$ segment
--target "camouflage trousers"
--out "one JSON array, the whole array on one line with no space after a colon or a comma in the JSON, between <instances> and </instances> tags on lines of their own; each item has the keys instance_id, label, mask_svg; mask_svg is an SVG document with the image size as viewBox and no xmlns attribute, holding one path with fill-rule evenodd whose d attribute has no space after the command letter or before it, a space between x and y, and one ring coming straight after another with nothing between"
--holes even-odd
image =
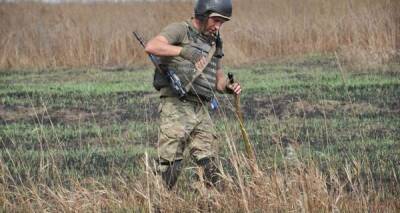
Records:
<instances>
[{"instance_id":1,"label":"camouflage trousers","mask_svg":"<svg viewBox=\"0 0 400 213\"><path fill-rule=\"evenodd\" d=\"M216 136L214 126L209 114L207 106L197 102L188 101L184 102L175 97L163 97L159 106L160 118L160 124L158 140L159 170L161 172L166 171L166 163L178 160L182 160L186 151L193 159L197 161L204 158L209 158L215 156L216 144Z\"/></svg>"}]
</instances>

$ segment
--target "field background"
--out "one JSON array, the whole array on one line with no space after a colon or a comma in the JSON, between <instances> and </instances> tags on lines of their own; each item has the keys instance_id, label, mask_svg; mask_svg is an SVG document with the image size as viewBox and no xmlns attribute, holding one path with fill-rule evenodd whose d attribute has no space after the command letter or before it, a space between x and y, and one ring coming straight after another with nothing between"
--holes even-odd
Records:
<instances>
[{"instance_id":1,"label":"field background","mask_svg":"<svg viewBox=\"0 0 400 213\"><path fill-rule=\"evenodd\" d=\"M0 3L0 68L38 68L61 67L127 67L148 64L147 59L132 36L132 31L138 31L148 38L154 36L168 23L188 19L192 13L192 1L169 1L164 3L154 2L140 2L121 4L104 3L90 4L71 3L67 4L13 3ZM278 2L271 0L250 0L246 1L234 1L233 20L224 26L222 32L225 40L226 56L226 63L230 65L240 65L244 63L251 63L277 57L299 55L312 52L325 53L337 52L349 64L363 68L386 63L398 59L397 51L400 47L399 28L399 2L395 0L329 0L322 3L317 0L283 0Z\"/></svg>"},{"instance_id":2,"label":"field background","mask_svg":"<svg viewBox=\"0 0 400 213\"><path fill-rule=\"evenodd\" d=\"M234 18L223 26L225 50L225 69L234 73L244 88L241 98L246 127L257 154L257 162L261 170L260 175L253 175L244 154L240 131L234 115L233 99L228 95L217 95L221 107L212 113L218 133L219 163L224 172L225 191L220 192L197 185L193 177L196 169L190 159L176 189L170 192L166 191L152 172L153 160L158 153L154 148L157 138L158 106L159 100L152 86L152 67L143 51L131 35L133 30L139 31L146 39L154 36L168 23L188 18L192 10L192 2L153 2L80 4L10 3L0 3L0 211L43 212L121 211L204 212L274 212L278 211L329 212L398 212L400 208L400 62L400 2L395 0L328 0L323 2L315 0L249 0L234 2Z\"/></svg>"}]
</instances>

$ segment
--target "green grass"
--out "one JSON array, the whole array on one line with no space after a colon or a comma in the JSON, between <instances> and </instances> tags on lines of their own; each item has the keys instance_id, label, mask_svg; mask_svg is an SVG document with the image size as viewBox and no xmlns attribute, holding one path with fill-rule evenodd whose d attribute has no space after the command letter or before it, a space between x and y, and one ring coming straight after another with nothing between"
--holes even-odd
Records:
<instances>
[{"instance_id":1,"label":"green grass","mask_svg":"<svg viewBox=\"0 0 400 213\"><path fill-rule=\"evenodd\" d=\"M50 179L55 177L51 171L52 167L61 168L64 177L81 178L89 177L108 178L116 172L137 175L144 153L148 152L152 158L156 156L155 144L157 139L158 106L159 100L151 85L152 73L151 69L110 71L91 69L85 70L12 70L0 70L0 105L1 127L0 132L1 160L15 177L22 176L43 177ZM282 168L287 152L286 147L295 146L299 157L303 162L316 161L325 175L329 175L329 168L335 168L344 176L346 166L352 162L360 162L363 172L371 173L379 184L388 184L400 175L400 133L399 104L400 90L400 76L391 72L382 72L375 70L360 73L347 71L344 77L337 66L334 59L329 57L315 56L304 59L265 64L227 70L232 71L243 86L242 103L247 128L250 138L256 149L259 163L263 169L268 170L276 166ZM227 134L237 145L239 150L243 151L240 132L232 110L232 98L219 95L222 114L217 112L212 113L220 140L219 146L220 156L227 160L231 154L225 139ZM393 193L400 193L398 187Z\"/></svg>"}]
</instances>

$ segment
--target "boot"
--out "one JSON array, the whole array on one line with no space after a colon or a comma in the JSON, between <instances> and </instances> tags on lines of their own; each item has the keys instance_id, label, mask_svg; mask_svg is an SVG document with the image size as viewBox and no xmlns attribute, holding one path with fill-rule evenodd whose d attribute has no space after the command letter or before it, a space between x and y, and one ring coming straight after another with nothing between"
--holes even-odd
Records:
<instances>
[{"instance_id":1,"label":"boot","mask_svg":"<svg viewBox=\"0 0 400 213\"><path fill-rule=\"evenodd\" d=\"M177 181L181 171L182 164L182 160L175 160L177 161L161 163L164 165L168 165L168 166L167 170L161 173L162 178L168 189L169 190L171 190L175 185Z\"/></svg>"},{"instance_id":2,"label":"boot","mask_svg":"<svg viewBox=\"0 0 400 213\"><path fill-rule=\"evenodd\" d=\"M215 162L214 158L204 158L197 161L197 165L203 168L204 170L204 175L203 177L208 187L217 187L217 186L220 181L220 171L216 165Z\"/></svg>"}]
</instances>

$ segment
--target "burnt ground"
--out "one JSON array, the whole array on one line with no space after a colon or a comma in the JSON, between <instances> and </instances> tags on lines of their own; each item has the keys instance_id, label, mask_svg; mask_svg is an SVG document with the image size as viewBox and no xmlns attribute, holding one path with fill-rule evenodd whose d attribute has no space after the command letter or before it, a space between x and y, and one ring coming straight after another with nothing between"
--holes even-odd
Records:
<instances>
[{"instance_id":1,"label":"burnt ground","mask_svg":"<svg viewBox=\"0 0 400 213\"><path fill-rule=\"evenodd\" d=\"M118 105L111 107L95 107L89 108L77 107L65 108L45 106L10 105L0 104L0 120L3 125L6 124L22 122L27 123L49 123L50 121L54 124L72 124L80 122L96 121L100 124L108 125L111 122L129 122L130 120L141 121L152 121L157 120L159 116L157 111L159 100L153 95L151 102L149 98L146 103L140 101L134 104L125 103L131 99L143 100L143 94L139 94L135 96L118 98ZM241 108L246 120L255 120L271 116L283 119L292 116L308 118L317 117L328 117L333 116L339 113L356 116L377 115L391 115L396 116L400 114L400 99L386 107L381 107L365 102L355 102L332 100L319 100L315 101L303 100L298 96L288 95L280 97L276 97L255 95L248 95L241 99ZM219 98L221 110L225 112L224 116L233 117L234 106L234 102L233 98ZM213 115L217 117L222 115L220 113L212 112Z\"/></svg>"},{"instance_id":2,"label":"burnt ground","mask_svg":"<svg viewBox=\"0 0 400 213\"><path fill-rule=\"evenodd\" d=\"M119 79L108 78L108 73L103 77L112 81L104 85L102 80L87 88L81 85L84 79L65 85L47 87L46 76L38 76L39 82L25 87L13 86L17 81L11 76L0 85L0 149L8 151L22 162L40 162L40 154L44 150L45 154L56 153L60 167L85 171L89 174L97 174L101 171L107 172L111 168L134 168L139 157L145 148L155 145L157 140L158 100L157 94L148 88L141 91L129 86L135 78ZM335 75L321 83L315 79L319 76L305 72L296 72L291 67L283 77L277 74L276 85L266 86L251 78L247 79L247 84L253 87L241 95L241 105L250 139L255 147L262 165L270 165L275 162L279 145L291 145L300 152L311 146L313 156L320 161L323 169L327 158L337 163L340 169L350 156L359 159L368 159L377 174L382 167L379 162L390 162L384 168L386 177L391 177L392 168L399 163L398 155L400 134L398 130L400 109L399 92L400 84L384 79L368 79L368 84L355 83L346 87L336 83ZM242 149L240 131L234 131L237 126L234 120L233 98L220 97L220 111L213 111L212 115L218 123L228 120L233 130L232 140ZM263 68L256 71L257 77L274 78L272 74L281 72ZM30 77L24 77L24 81L30 84ZM79 78L78 73L72 73L74 77ZM88 73L87 79L95 78ZM223 151L220 156L227 156ZM138 79L135 85L141 83Z\"/></svg>"},{"instance_id":3,"label":"burnt ground","mask_svg":"<svg viewBox=\"0 0 400 213\"><path fill-rule=\"evenodd\" d=\"M0 125L25 124L33 127L23 127L12 135L4 136L0 148L13 148L22 147L35 150L56 148L71 149L78 149L82 147L95 146L115 143L122 140L124 144L132 140L139 144L146 143L154 144L157 140L156 123L159 117L157 110L159 101L157 97L139 93L135 95L116 95L116 104L107 105L94 107L77 107L63 108L56 106L48 106L10 105L0 104ZM245 120L251 124L266 119L277 119L285 123L289 119L295 119L302 120L316 118L330 119L340 117L359 118L396 117L400 115L399 101L382 107L361 101L356 103L342 100L305 100L295 95L286 95L277 97L265 96L255 94L244 96L241 100L241 107ZM269 143L281 143L286 144L291 141L298 141L295 143L303 143L303 136L296 136L289 132L265 135L257 133L260 129L249 129L249 136L257 140L261 137ZM220 98L220 111L210 111L213 118L219 120L226 116L228 119L235 120L233 101L232 98ZM388 135L397 135L394 127L388 127L384 125L375 125L368 130L368 136L375 138L383 138ZM39 137L30 131L39 125L51 129L53 125L66 130L61 130L58 135L51 133ZM130 125L137 122L146 126L151 124L155 127L139 127L135 130ZM332 142L338 140L335 135L324 138ZM316 137L312 141L316 144L321 144L320 138ZM239 131L234 140L240 140L241 136ZM92 128L102 128L100 133ZM90 105L92 100L88 99L86 105ZM22 140L24 143L16 143L15 140ZM265 148L262 143L260 148ZM69 143L61 143L65 140ZM304 127L306 132L308 127Z\"/></svg>"}]
</instances>

